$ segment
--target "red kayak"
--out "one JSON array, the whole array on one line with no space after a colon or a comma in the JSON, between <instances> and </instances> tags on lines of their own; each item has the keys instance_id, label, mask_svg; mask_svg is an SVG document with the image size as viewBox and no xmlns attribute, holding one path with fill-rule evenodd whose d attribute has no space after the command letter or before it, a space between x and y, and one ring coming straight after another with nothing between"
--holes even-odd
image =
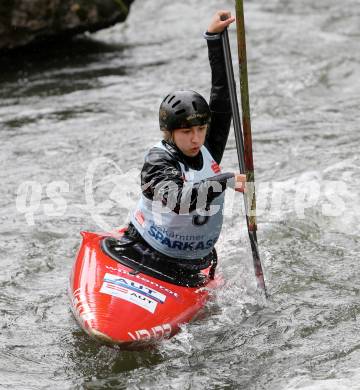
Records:
<instances>
[{"instance_id":1,"label":"red kayak","mask_svg":"<svg viewBox=\"0 0 360 390\"><path fill-rule=\"evenodd\" d=\"M146 268L128 258L120 258L113 254L117 248L113 244L116 240L111 233L99 233L82 232L83 241L72 269L69 290L72 311L80 326L92 337L103 342L119 345L130 348L145 344L153 344L162 339L168 338L178 332L181 324L187 323L194 318L210 297L211 291L218 287L222 284L222 278L216 275L213 279L209 277L209 268L201 272L202 282L194 287L189 287ZM126 230L122 230L117 233L122 234Z\"/></svg>"}]
</instances>

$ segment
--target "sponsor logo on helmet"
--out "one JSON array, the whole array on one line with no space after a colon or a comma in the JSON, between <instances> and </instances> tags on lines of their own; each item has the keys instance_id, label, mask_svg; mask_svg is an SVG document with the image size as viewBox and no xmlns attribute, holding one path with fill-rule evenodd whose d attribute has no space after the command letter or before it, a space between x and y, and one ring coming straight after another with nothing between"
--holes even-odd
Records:
<instances>
[{"instance_id":1,"label":"sponsor logo on helmet","mask_svg":"<svg viewBox=\"0 0 360 390\"><path fill-rule=\"evenodd\" d=\"M160 109L159 116L161 120L166 121L167 119L167 113L165 109Z\"/></svg>"},{"instance_id":2,"label":"sponsor logo on helmet","mask_svg":"<svg viewBox=\"0 0 360 390\"><path fill-rule=\"evenodd\" d=\"M199 114L200 113L197 113L190 115L185 119L190 122L191 121L195 120L196 119L204 119L208 117L207 113Z\"/></svg>"}]
</instances>

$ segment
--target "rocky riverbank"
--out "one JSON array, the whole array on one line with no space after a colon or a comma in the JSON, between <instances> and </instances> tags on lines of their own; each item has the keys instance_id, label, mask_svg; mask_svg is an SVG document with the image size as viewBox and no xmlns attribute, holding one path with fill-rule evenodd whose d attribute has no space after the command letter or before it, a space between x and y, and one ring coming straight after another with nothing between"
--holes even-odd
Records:
<instances>
[{"instance_id":1,"label":"rocky riverbank","mask_svg":"<svg viewBox=\"0 0 360 390\"><path fill-rule=\"evenodd\" d=\"M11 49L46 40L52 40L61 39L65 36L71 36L88 31L93 32L110 26L116 23L124 21L128 15L130 6L134 0L24 0L1 0L0 5L0 50L7 49Z\"/></svg>"}]
</instances>

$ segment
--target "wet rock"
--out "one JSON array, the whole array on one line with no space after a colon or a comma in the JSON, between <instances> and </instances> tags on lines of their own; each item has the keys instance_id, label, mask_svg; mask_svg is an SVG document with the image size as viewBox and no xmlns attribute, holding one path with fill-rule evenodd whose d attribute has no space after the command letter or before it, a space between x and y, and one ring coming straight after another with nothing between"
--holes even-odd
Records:
<instances>
[{"instance_id":1,"label":"wet rock","mask_svg":"<svg viewBox=\"0 0 360 390\"><path fill-rule=\"evenodd\" d=\"M41 40L60 39L65 36L71 36L88 31L92 32L112 25L125 20L128 14L130 5L134 0L0 0L0 49L9 49L30 44Z\"/></svg>"}]
</instances>

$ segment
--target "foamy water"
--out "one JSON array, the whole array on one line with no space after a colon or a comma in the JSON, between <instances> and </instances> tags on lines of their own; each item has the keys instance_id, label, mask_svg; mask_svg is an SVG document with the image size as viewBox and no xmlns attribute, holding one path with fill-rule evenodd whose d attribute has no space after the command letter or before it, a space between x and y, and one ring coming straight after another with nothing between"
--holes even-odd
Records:
<instances>
[{"instance_id":1,"label":"foamy water","mask_svg":"<svg viewBox=\"0 0 360 390\"><path fill-rule=\"evenodd\" d=\"M198 1L170 2L136 0L127 23L74 42L14 59L2 58L0 78L2 99L0 106L1 194L0 287L0 388L23 389L179 389L357 389L359 358L359 198L360 188L358 146L360 141L358 100L359 72L359 1L257 1L245 2L248 39L248 61L258 205L259 245L271 298L266 302L257 294L240 195L228 194L223 233L218 245L220 265L226 284L208 305L203 315L172 339L161 344L157 350L138 352L120 352L93 342L81 331L71 315L66 290L71 267L80 239L79 230L101 230L123 225L137 196L139 171L144 154L161 136L156 119L161 97L174 88L191 88L209 96L210 80L205 41L200 37L216 8L233 8L233 2ZM231 135L222 165L225 171L237 169L235 142ZM235 31L231 29L230 37L236 59Z\"/></svg>"}]
</instances>

